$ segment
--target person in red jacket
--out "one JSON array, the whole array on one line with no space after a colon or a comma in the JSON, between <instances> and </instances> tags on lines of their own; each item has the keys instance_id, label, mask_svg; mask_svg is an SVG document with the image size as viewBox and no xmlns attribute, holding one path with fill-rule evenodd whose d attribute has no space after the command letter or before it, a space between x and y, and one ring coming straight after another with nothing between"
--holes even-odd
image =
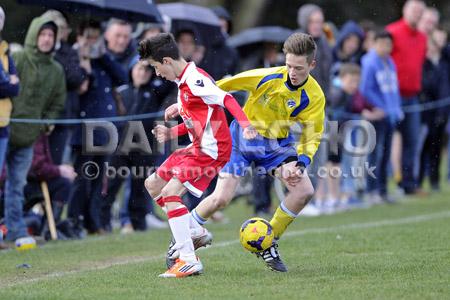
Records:
<instances>
[{"instance_id":1,"label":"person in red jacket","mask_svg":"<svg viewBox=\"0 0 450 300\"><path fill-rule=\"evenodd\" d=\"M69 165L58 165L54 163L51 154L49 144L48 134L43 133L34 144L32 164L28 174L28 182L24 189L25 195L33 195L41 192L40 183L44 181L47 183L56 221L58 221L62 212L64 205L68 200L73 181L77 175L74 171L73 167Z\"/></svg>"},{"instance_id":2,"label":"person in red jacket","mask_svg":"<svg viewBox=\"0 0 450 300\"><path fill-rule=\"evenodd\" d=\"M417 29L419 21L426 7L424 2L420 0L409 0L404 4L403 11L403 17L399 20L388 25L386 29L390 32L393 38L393 46L392 57L396 65L398 74L399 85L403 108L420 103L418 97L421 90L422 74L422 68L425 60L426 50L426 36ZM418 143L417 134L420 130L420 111L414 112L406 112L405 117L398 128L402 136L403 147L402 152L402 180L400 185L404 190L406 194L412 194L417 192L417 174L418 168L414 165L418 164Z\"/></svg>"}]
</instances>

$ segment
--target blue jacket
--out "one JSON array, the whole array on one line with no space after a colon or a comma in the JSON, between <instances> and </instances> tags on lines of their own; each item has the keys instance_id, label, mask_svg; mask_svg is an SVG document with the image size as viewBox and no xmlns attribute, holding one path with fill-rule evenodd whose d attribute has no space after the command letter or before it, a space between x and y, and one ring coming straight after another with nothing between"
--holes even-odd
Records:
<instances>
[{"instance_id":1,"label":"blue jacket","mask_svg":"<svg viewBox=\"0 0 450 300\"><path fill-rule=\"evenodd\" d=\"M95 59L91 61L92 73L90 77L89 90L79 98L80 106L79 118L104 118L117 116L116 102L113 93L113 88L125 84L127 81L127 74L120 64L114 60L107 54L104 54L101 58ZM105 144L108 140L106 133L102 131L94 131L94 143L97 145ZM72 140L72 144L81 146L82 140L81 126L77 126Z\"/></svg>"},{"instance_id":2,"label":"blue jacket","mask_svg":"<svg viewBox=\"0 0 450 300\"><path fill-rule=\"evenodd\" d=\"M3 66L0 62L0 99L4 98L8 98L15 97L19 94L19 84L10 84L10 75L17 75L17 71L13 60L11 56L9 54L8 57L9 70L5 70L4 71Z\"/></svg>"},{"instance_id":3,"label":"blue jacket","mask_svg":"<svg viewBox=\"0 0 450 300\"><path fill-rule=\"evenodd\" d=\"M373 105L383 110L391 122L392 123L399 121L403 118L403 113L401 107L401 101L397 76L395 64L390 56L386 61L382 58L373 50L372 50L362 57L362 73L360 87L360 91L365 98Z\"/></svg>"}]
</instances>

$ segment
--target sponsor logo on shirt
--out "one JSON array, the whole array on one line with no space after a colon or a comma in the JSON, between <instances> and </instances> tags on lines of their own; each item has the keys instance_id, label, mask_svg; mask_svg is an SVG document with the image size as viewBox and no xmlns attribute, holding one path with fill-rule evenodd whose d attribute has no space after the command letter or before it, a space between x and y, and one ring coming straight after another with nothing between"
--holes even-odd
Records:
<instances>
[{"instance_id":1,"label":"sponsor logo on shirt","mask_svg":"<svg viewBox=\"0 0 450 300\"><path fill-rule=\"evenodd\" d=\"M267 105L268 101L269 103L269 98L267 94L263 94L259 99L260 104L265 105L263 106Z\"/></svg>"},{"instance_id":2,"label":"sponsor logo on shirt","mask_svg":"<svg viewBox=\"0 0 450 300\"><path fill-rule=\"evenodd\" d=\"M198 79L200 80L196 80L195 85L200 87L204 87L204 84L202 79Z\"/></svg>"},{"instance_id":3,"label":"sponsor logo on shirt","mask_svg":"<svg viewBox=\"0 0 450 300\"><path fill-rule=\"evenodd\" d=\"M296 101L292 99L288 99L286 102L287 107L292 108L296 106Z\"/></svg>"},{"instance_id":4,"label":"sponsor logo on shirt","mask_svg":"<svg viewBox=\"0 0 450 300\"><path fill-rule=\"evenodd\" d=\"M192 129L193 128L194 128L193 122L191 118L187 118L183 120L185 121L184 122L186 126L186 128Z\"/></svg>"}]
</instances>

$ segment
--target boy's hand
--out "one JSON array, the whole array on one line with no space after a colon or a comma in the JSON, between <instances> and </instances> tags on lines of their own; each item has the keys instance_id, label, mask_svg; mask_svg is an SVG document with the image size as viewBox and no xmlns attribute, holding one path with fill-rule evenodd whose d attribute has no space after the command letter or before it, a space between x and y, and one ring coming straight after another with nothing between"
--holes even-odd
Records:
<instances>
[{"instance_id":1,"label":"boy's hand","mask_svg":"<svg viewBox=\"0 0 450 300\"><path fill-rule=\"evenodd\" d=\"M258 134L258 133L254 127L250 125L249 127L244 128L243 133L243 137L248 140L251 139L255 139Z\"/></svg>"},{"instance_id":2,"label":"boy's hand","mask_svg":"<svg viewBox=\"0 0 450 300\"><path fill-rule=\"evenodd\" d=\"M58 167L61 176L70 180L70 181L74 181L75 177L76 179L77 174L72 166L63 164L64 165L59 165Z\"/></svg>"},{"instance_id":3,"label":"boy's hand","mask_svg":"<svg viewBox=\"0 0 450 300\"><path fill-rule=\"evenodd\" d=\"M293 187L299 183L305 175L306 170L300 168L297 164L298 163L294 161L283 165L276 169L274 175L281 178L286 184Z\"/></svg>"},{"instance_id":4,"label":"boy's hand","mask_svg":"<svg viewBox=\"0 0 450 300\"><path fill-rule=\"evenodd\" d=\"M19 83L19 79L17 75L10 75L10 84L15 85Z\"/></svg>"},{"instance_id":5,"label":"boy's hand","mask_svg":"<svg viewBox=\"0 0 450 300\"><path fill-rule=\"evenodd\" d=\"M178 106L175 102L175 104L173 104L167 108L166 107L165 114L165 121L167 121L176 117L179 116Z\"/></svg>"},{"instance_id":6,"label":"boy's hand","mask_svg":"<svg viewBox=\"0 0 450 300\"><path fill-rule=\"evenodd\" d=\"M163 143L169 140L170 140L171 136L170 128L167 127L163 125L156 125L154 129L153 128L152 133L156 138L159 143Z\"/></svg>"},{"instance_id":7,"label":"boy's hand","mask_svg":"<svg viewBox=\"0 0 450 300\"><path fill-rule=\"evenodd\" d=\"M362 111L362 114L363 118L369 121L377 121L382 119L385 117L385 113L381 109L375 108L372 111L365 109Z\"/></svg>"}]
</instances>

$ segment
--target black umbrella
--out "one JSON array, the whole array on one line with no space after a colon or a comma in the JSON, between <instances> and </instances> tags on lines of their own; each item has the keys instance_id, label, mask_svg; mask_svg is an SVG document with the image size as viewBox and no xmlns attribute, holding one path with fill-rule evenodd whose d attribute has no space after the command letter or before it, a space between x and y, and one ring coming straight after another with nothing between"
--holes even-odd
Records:
<instances>
[{"instance_id":1,"label":"black umbrella","mask_svg":"<svg viewBox=\"0 0 450 300\"><path fill-rule=\"evenodd\" d=\"M224 41L224 36L221 31L220 25L220 21L213 11L206 7L178 2L174 3L160 4L157 6L162 15L168 16L171 20L171 32L174 33L184 30L191 30L198 35L197 38L199 43L207 46Z\"/></svg>"},{"instance_id":2,"label":"black umbrella","mask_svg":"<svg viewBox=\"0 0 450 300\"><path fill-rule=\"evenodd\" d=\"M231 47L239 48L253 44L260 43L268 42L273 43L283 43L294 31L290 29L282 27L276 26L265 26L261 27L256 27L245 30L229 38L227 42Z\"/></svg>"},{"instance_id":3,"label":"black umbrella","mask_svg":"<svg viewBox=\"0 0 450 300\"><path fill-rule=\"evenodd\" d=\"M110 17L114 17L134 22L163 23L163 21L159 12L152 0L71 0L19 0L19 3L39 5L48 8L75 13L84 13L101 16Z\"/></svg>"}]
</instances>

